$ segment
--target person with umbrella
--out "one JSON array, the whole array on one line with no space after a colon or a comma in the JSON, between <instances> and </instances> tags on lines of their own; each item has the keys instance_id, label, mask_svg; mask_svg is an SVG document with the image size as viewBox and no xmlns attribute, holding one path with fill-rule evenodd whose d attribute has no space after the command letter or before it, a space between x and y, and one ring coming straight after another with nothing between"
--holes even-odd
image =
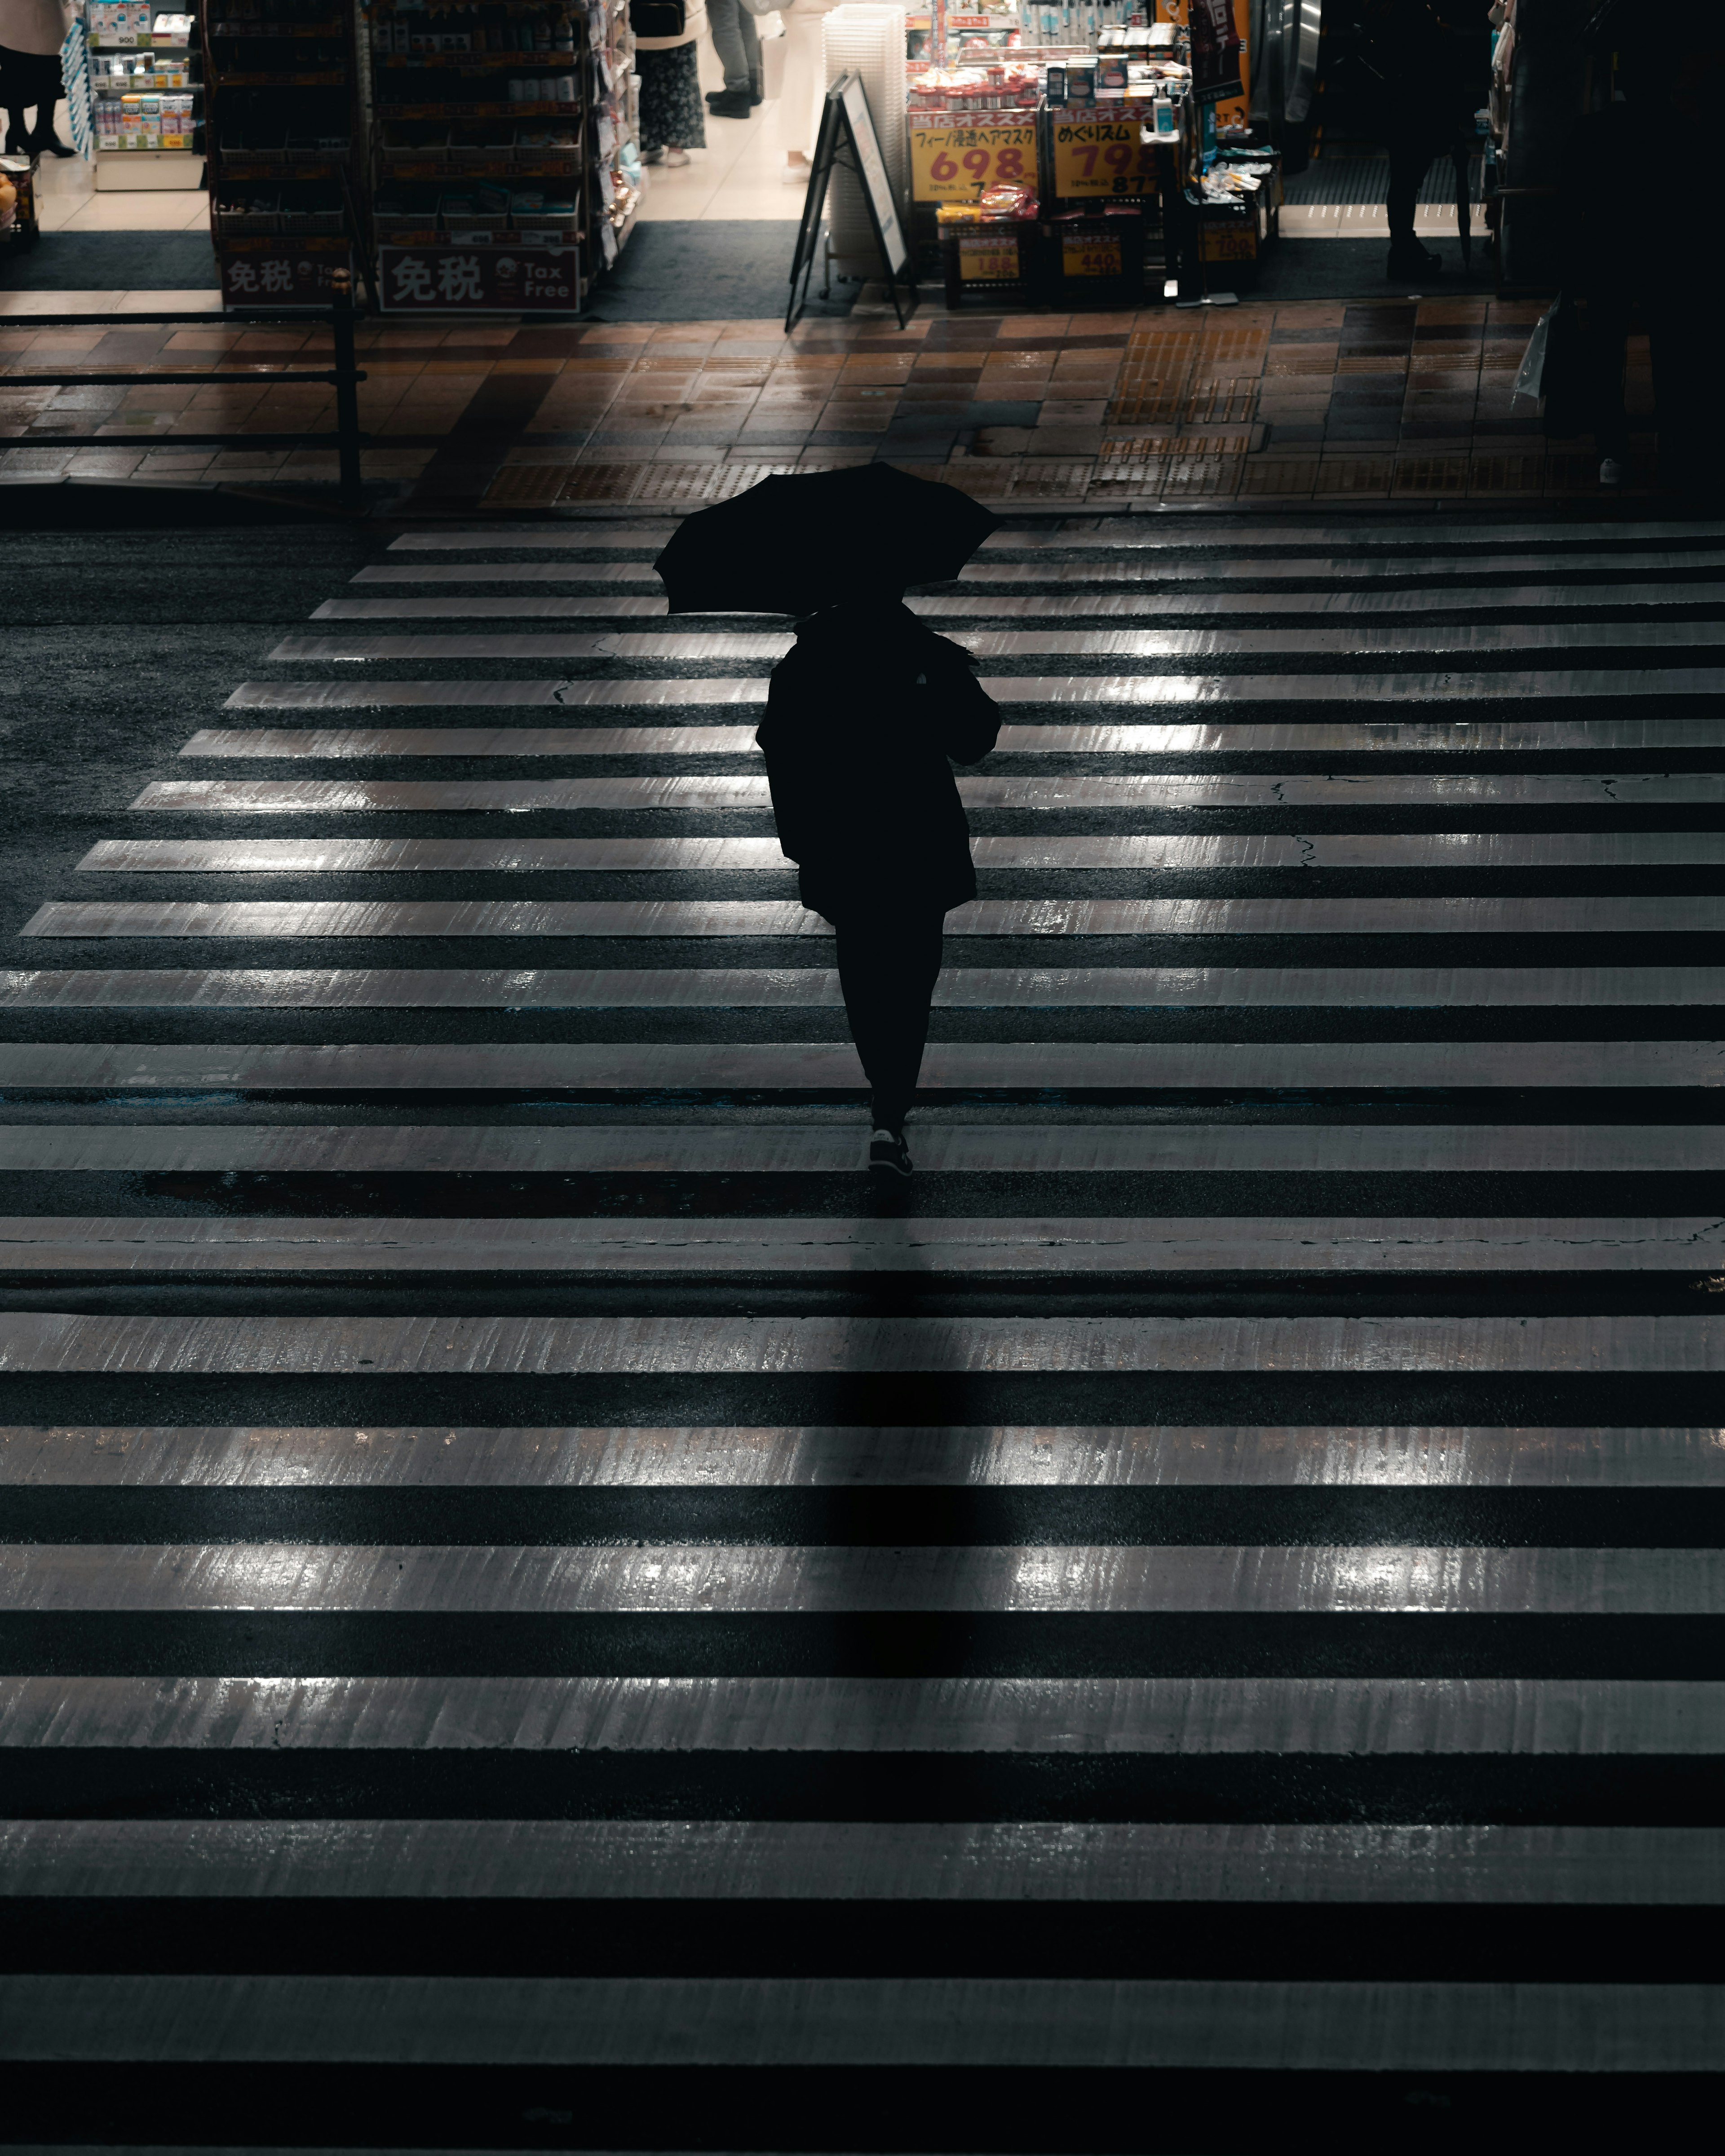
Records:
<instances>
[{"instance_id":1,"label":"person with umbrella","mask_svg":"<svg viewBox=\"0 0 1725 2156\"><path fill-rule=\"evenodd\" d=\"M948 910L977 896L968 825L951 765L978 762L994 747L1000 717L963 649L925 628L902 603L906 586L951 578L995 525L992 513L958 491L879 464L774 479L688 519L656 562L674 612L775 611L798 616L795 645L775 670L757 741L765 757L781 848L798 869L801 901L833 924L845 1014L871 1092L870 1173L889 1186L913 1171L903 1128L919 1075Z\"/></svg>"}]
</instances>

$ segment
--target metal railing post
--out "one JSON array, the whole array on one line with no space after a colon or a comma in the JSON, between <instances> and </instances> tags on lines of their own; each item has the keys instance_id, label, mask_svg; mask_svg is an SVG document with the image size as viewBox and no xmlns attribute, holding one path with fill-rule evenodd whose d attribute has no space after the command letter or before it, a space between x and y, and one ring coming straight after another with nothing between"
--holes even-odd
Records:
<instances>
[{"instance_id":1,"label":"metal railing post","mask_svg":"<svg viewBox=\"0 0 1725 2156\"><path fill-rule=\"evenodd\" d=\"M122 373L80 368L67 372L8 371L0 374L0 384L9 389L38 387L254 385L317 383L336 389L337 428L285 433L187 431L174 434L176 445L303 450L311 444L325 449L332 439L337 444L341 503L349 510L362 506L361 453L367 438L359 429L357 386L367 377L356 366L352 279L343 272L328 310L236 308L219 316L171 310L116 316L111 312L0 316L0 331L77 327L207 326L235 320L286 321L297 326L311 319L331 323L336 365L329 368L273 367L243 363L213 371L180 367L164 372L130 367ZM87 449L98 439L90 434L38 434L30 436L31 448ZM105 447L161 442L160 433L104 430L100 440Z\"/></svg>"},{"instance_id":2,"label":"metal railing post","mask_svg":"<svg viewBox=\"0 0 1725 2156\"><path fill-rule=\"evenodd\" d=\"M332 333L340 488L344 506L358 508L362 499L361 440L357 398L352 280L350 272L338 270L333 275Z\"/></svg>"}]
</instances>

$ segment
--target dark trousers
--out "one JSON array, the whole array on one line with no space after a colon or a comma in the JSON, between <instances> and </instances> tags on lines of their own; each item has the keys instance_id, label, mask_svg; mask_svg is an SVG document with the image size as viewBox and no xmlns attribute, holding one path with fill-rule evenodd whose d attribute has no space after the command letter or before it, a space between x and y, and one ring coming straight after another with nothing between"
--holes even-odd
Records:
<instances>
[{"instance_id":1,"label":"dark trousers","mask_svg":"<svg viewBox=\"0 0 1725 2156\"><path fill-rule=\"evenodd\" d=\"M19 154L45 141L52 132L55 105L64 92L59 54L23 54L0 45L0 103L7 111L9 124L8 148ZM24 110L38 108L34 130L25 131Z\"/></svg>"},{"instance_id":2,"label":"dark trousers","mask_svg":"<svg viewBox=\"0 0 1725 2156\"><path fill-rule=\"evenodd\" d=\"M942 965L943 909L850 914L835 923L838 971L851 1034L872 1091L875 1124L896 1133L901 1129L916 1088L927 1037L932 994Z\"/></svg>"},{"instance_id":3,"label":"dark trousers","mask_svg":"<svg viewBox=\"0 0 1725 2156\"><path fill-rule=\"evenodd\" d=\"M737 0L707 0L707 21L711 37L724 73L724 86L727 92L747 92L758 96L762 88L762 62L759 37L754 16Z\"/></svg>"},{"instance_id":4,"label":"dark trousers","mask_svg":"<svg viewBox=\"0 0 1725 2156\"><path fill-rule=\"evenodd\" d=\"M1717 505L1725 495L1725 443L1717 420L1720 352L1725 346L1725 310L1717 294L1675 288L1670 280L1649 305L1649 326L1659 442L1661 483Z\"/></svg>"},{"instance_id":5,"label":"dark trousers","mask_svg":"<svg viewBox=\"0 0 1725 2156\"><path fill-rule=\"evenodd\" d=\"M1626 296L1594 294L1588 296L1580 352L1584 404L1599 457L1622 459L1628 454L1630 433L1625 399L1625 374L1631 311Z\"/></svg>"},{"instance_id":6,"label":"dark trousers","mask_svg":"<svg viewBox=\"0 0 1725 2156\"><path fill-rule=\"evenodd\" d=\"M1448 143L1416 136L1395 142L1389 150L1389 172L1386 208L1392 249L1404 253L1422 246L1415 237L1414 223L1418 194L1429 169L1439 156L1466 157L1467 153L1458 142L1452 152Z\"/></svg>"}]
</instances>

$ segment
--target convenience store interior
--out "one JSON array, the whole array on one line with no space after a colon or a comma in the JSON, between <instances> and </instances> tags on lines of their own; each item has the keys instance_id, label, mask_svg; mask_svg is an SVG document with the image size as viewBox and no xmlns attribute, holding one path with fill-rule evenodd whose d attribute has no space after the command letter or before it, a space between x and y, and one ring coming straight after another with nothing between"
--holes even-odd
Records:
<instances>
[{"instance_id":1,"label":"convenience store interior","mask_svg":"<svg viewBox=\"0 0 1725 2156\"><path fill-rule=\"evenodd\" d=\"M778 178L783 158L773 137L773 101L770 97L745 121L709 119L707 147L692 151L687 167L651 169L640 216L649 220L795 220L801 208L800 194ZM39 167L40 223L44 232L189 233L208 230L209 197L203 188L95 192L93 166L83 158L45 158ZM709 40L702 42L698 54L703 91L722 88L722 72ZM64 101L57 114L60 139L68 139L69 128ZM772 91L777 70L769 66L768 88Z\"/></svg>"}]
</instances>

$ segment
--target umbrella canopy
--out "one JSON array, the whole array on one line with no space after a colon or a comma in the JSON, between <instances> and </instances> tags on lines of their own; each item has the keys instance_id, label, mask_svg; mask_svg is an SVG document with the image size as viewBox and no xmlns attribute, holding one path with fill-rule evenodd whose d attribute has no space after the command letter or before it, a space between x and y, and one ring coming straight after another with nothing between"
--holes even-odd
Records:
<instances>
[{"instance_id":1,"label":"umbrella canopy","mask_svg":"<svg viewBox=\"0 0 1725 2156\"><path fill-rule=\"evenodd\" d=\"M668 593L670 612L750 611L803 614L851 598L902 592L910 586L952 578L998 523L991 511L954 487L914 477L884 462L768 479L736 497L688 517L655 563Z\"/></svg>"}]
</instances>

